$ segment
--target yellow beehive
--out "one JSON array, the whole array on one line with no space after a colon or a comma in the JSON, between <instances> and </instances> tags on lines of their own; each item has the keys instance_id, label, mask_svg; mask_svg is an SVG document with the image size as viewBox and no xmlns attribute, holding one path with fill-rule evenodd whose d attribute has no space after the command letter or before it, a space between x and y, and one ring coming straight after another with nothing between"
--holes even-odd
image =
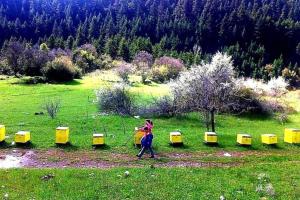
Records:
<instances>
[{"instance_id":1,"label":"yellow beehive","mask_svg":"<svg viewBox=\"0 0 300 200\"><path fill-rule=\"evenodd\" d=\"M24 144L30 141L30 132L28 131L20 131L16 133L15 136L15 141L16 143L20 143Z\"/></svg>"},{"instance_id":2,"label":"yellow beehive","mask_svg":"<svg viewBox=\"0 0 300 200\"><path fill-rule=\"evenodd\" d=\"M205 132L205 138L204 136L205 143L212 144L216 144L218 142L217 139L217 134L214 132Z\"/></svg>"},{"instance_id":3,"label":"yellow beehive","mask_svg":"<svg viewBox=\"0 0 300 200\"><path fill-rule=\"evenodd\" d=\"M284 134L284 142L294 144L299 144L300 142L300 129L298 129L286 128Z\"/></svg>"},{"instance_id":4,"label":"yellow beehive","mask_svg":"<svg viewBox=\"0 0 300 200\"><path fill-rule=\"evenodd\" d=\"M104 139L104 135L102 134L93 134L93 145L96 146L104 145L105 144Z\"/></svg>"},{"instance_id":5,"label":"yellow beehive","mask_svg":"<svg viewBox=\"0 0 300 200\"><path fill-rule=\"evenodd\" d=\"M69 141L69 127L60 127L56 128L56 144L67 144Z\"/></svg>"},{"instance_id":6,"label":"yellow beehive","mask_svg":"<svg viewBox=\"0 0 300 200\"><path fill-rule=\"evenodd\" d=\"M135 129L134 140L134 144L137 145L141 145L141 140L145 133L143 130L137 127Z\"/></svg>"},{"instance_id":7,"label":"yellow beehive","mask_svg":"<svg viewBox=\"0 0 300 200\"><path fill-rule=\"evenodd\" d=\"M6 130L4 125L0 125L0 142L3 142L5 139Z\"/></svg>"},{"instance_id":8,"label":"yellow beehive","mask_svg":"<svg viewBox=\"0 0 300 200\"><path fill-rule=\"evenodd\" d=\"M273 134L263 134L262 136L261 134L262 143L265 144L271 145L273 144L277 144L277 136Z\"/></svg>"},{"instance_id":9,"label":"yellow beehive","mask_svg":"<svg viewBox=\"0 0 300 200\"><path fill-rule=\"evenodd\" d=\"M237 134L237 143L241 145L251 145L252 143L252 139L251 135L247 134Z\"/></svg>"},{"instance_id":10,"label":"yellow beehive","mask_svg":"<svg viewBox=\"0 0 300 200\"><path fill-rule=\"evenodd\" d=\"M177 131L178 132L171 132L170 135L170 140L171 144L183 144L183 141L181 133Z\"/></svg>"}]
</instances>

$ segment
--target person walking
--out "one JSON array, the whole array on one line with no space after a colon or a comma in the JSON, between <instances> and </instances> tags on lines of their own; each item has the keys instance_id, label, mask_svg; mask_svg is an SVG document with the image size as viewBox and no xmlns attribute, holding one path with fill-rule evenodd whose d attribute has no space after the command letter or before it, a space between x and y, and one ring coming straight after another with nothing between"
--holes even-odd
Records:
<instances>
[{"instance_id":1,"label":"person walking","mask_svg":"<svg viewBox=\"0 0 300 200\"><path fill-rule=\"evenodd\" d=\"M141 145L142 147L138 155L136 156L140 159L141 159L146 150L150 150L149 151L151 155L151 158L155 158L153 149L152 148L153 135L151 131L149 131L149 129L147 126L143 128L145 129L143 130L147 133L142 137L141 141Z\"/></svg>"}]
</instances>

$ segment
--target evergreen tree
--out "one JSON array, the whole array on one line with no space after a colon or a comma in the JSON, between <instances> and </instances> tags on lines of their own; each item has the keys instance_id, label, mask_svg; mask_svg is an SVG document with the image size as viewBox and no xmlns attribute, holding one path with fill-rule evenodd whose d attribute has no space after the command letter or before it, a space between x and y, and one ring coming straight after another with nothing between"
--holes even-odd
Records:
<instances>
[{"instance_id":1,"label":"evergreen tree","mask_svg":"<svg viewBox=\"0 0 300 200\"><path fill-rule=\"evenodd\" d=\"M125 38L122 38L119 45L118 56L122 58L127 62L131 61L130 60L130 53L128 45L128 43Z\"/></svg>"}]
</instances>

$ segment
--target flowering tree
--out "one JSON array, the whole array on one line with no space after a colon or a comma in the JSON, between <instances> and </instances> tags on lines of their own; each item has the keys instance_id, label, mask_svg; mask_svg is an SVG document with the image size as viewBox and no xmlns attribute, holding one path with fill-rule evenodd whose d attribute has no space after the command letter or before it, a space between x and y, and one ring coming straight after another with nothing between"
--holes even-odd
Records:
<instances>
[{"instance_id":1,"label":"flowering tree","mask_svg":"<svg viewBox=\"0 0 300 200\"><path fill-rule=\"evenodd\" d=\"M125 83L129 83L129 75L130 75L132 71L132 67L131 65L126 63L123 63L116 69L117 73L120 77Z\"/></svg>"},{"instance_id":2,"label":"flowering tree","mask_svg":"<svg viewBox=\"0 0 300 200\"><path fill-rule=\"evenodd\" d=\"M4 54L7 60L8 64L11 68L14 75L17 75L18 73L22 73L22 65L23 53L25 49L24 45L21 43L17 41L11 40L4 48Z\"/></svg>"},{"instance_id":3,"label":"flowering tree","mask_svg":"<svg viewBox=\"0 0 300 200\"><path fill-rule=\"evenodd\" d=\"M211 63L202 63L201 65L193 67L191 70L180 73L180 77L171 83L171 89L178 106L178 108L187 111L192 111L203 112L205 113L207 129L209 129L209 120L210 122L212 131L215 131L215 123L214 116L216 111L223 110L233 105L231 99L234 95L234 73L232 61L230 56L217 52L213 57Z\"/></svg>"},{"instance_id":4,"label":"flowering tree","mask_svg":"<svg viewBox=\"0 0 300 200\"><path fill-rule=\"evenodd\" d=\"M153 58L152 54L149 53L145 51L139 51L135 56L133 62L133 64L137 66L137 70L139 70L141 74L142 78L142 82L145 83L146 83L146 79L148 78L149 74L149 72L153 64Z\"/></svg>"},{"instance_id":5,"label":"flowering tree","mask_svg":"<svg viewBox=\"0 0 300 200\"><path fill-rule=\"evenodd\" d=\"M145 51L141 51L137 53L134 58L133 63L134 64L140 69L146 68L149 69L152 67L153 63L153 56L149 53Z\"/></svg>"},{"instance_id":6,"label":"flowering tree","mask_svg":"<svg viewBox=\"0 0 300 200\"><path fill-rule=\"evenodd\" d=\"M158 82L163 82L168 81L168 80L177 78L177 77L181 71L182 71L186 68L185 67L182 61L182 60L166 56L164 56L155 60L154 66L152 70L152 79Z\"/></svg>"}]
</instances>

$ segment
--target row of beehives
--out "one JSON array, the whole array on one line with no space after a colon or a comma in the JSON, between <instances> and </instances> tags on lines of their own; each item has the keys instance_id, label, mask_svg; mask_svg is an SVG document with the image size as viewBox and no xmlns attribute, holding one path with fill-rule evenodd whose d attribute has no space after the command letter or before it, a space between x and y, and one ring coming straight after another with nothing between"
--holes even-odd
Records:
<instances>
[{"instance_id":1,"label":"row of beehives","mask_svg":"<svg viewBox=\"0 0 300 200\"><path fill-rule=\"evenodd\" d=\"M295 144L300 144L300 129L294 129L286 128L284 132L284 142ZM70 134L69 127L58 127L56 130L55 144L65 144L69 143L69 136ZM15 142L23 144L30 142L31 137L29 131L20 131L15 134ZM263 144L267 144L271 145L277 144L278 140L276 134L261 134L261 140ZM247 134L237 134L237 143L241 145L252 145L252 139L251 135ZM213 132L206 132L204 138L204 142L208 144L218 144L218 135ZM183 138L181 132L170 132L170 144L183 144ZM105 145L104 138L104 134L93 134L93 145ZM140 130L136 130L134 137L134 144L140 145L144 132ZM5 135L6 133L4 125L0 125L0 142L3 142L5 139Z\"/></svg>"},{"instance_id":2,"label":"row of beehives","mask_svg":"<svg viewBox=\"0 0 300 200\"><path fill-rule=\"evenodd\" d=\"M58 127L57 129L56 127L55 139L55 143L58 144L65 144L69 143L69 138L70 132L69 127ZM15 139L14 139L16 144L25 144L30 142L31 138L30 131L20 131L15 134ZM102 134L93 134L93 145L104 145L104 135ZM0 125L0 142L3 142L5 139L6 130L4 125Z\"/></svg>"},{"instance_id":3,"label":"row of beehives","mask_svg":"<svg viewBox=\"0 0 300 200\"><path fill-rule=\"evenodd\" d=\"M284 142L292 144L300 144L300 129L296 129L286 128L284 132ZM262 134L261 137L261 141L263 144L274 145L278 143L278 140L277 135L273 134ZM237 134L237 144L242 145L248 146L252 145L252 136L248 134ZM214 132L206 132L204 138L204 142L208 144L217 144L218 142L218 135ZM182 134L179 132L171 132L170 135L170 140L171 144L183 144Z\"/></svg>"}]
</instances>

